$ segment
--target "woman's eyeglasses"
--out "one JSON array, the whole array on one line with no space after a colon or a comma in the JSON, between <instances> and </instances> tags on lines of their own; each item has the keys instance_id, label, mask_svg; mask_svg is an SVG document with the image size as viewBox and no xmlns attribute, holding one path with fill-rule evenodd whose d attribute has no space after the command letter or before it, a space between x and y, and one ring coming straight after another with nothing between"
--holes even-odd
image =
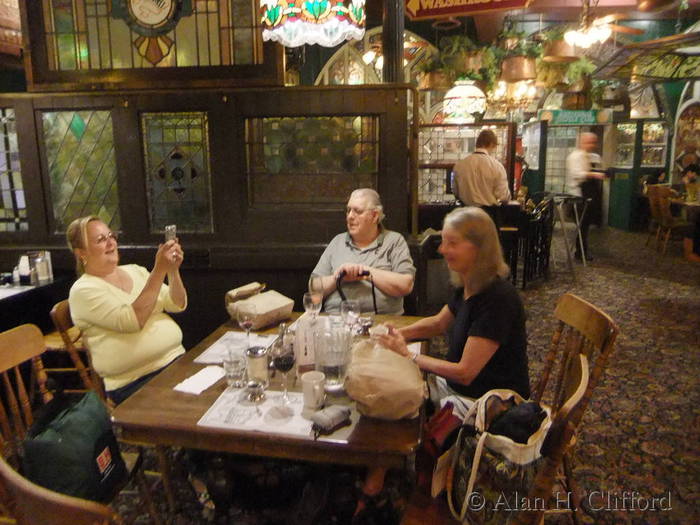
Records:
<instances>
[{"instance_id":1,"label":"woman's eyeglasses","mask_svg":"<svg viewBox=\"0 0 700 525\"><path fill-rule=\"evenodd\" d=\"M118 243L119 233L120 232L110 232L107 234L101 234L94 240L98 244L102 244L106 243L108 239L111 239Z\"/></svg>"}]
</instances>

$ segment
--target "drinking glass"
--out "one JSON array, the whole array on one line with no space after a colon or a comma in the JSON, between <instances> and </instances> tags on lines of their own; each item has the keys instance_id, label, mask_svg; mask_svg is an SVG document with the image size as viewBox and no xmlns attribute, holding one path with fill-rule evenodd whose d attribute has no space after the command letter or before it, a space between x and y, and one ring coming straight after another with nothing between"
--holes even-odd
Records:
<instances>
[{"instance_id":1,"label":"drinking glass","mask_svg":"<svg viewBox=\"0 0 700 525\"><path fill-rule=\"evenodd\" d=\"M358 302L353 300L345 300L341 302L340 310L342 319L346 326L352 331L356 325L360 315L360 307Z\"/></svg>"},{"instance_id":2,"label":"drinking glass","mask_svg":"<svg viewBox=\"0 0 700 525\"><path fill-rule=\"evenodd\" d=\"M240 341L228 341L225 343L226 349L223 360L223 367L225 371L228 387L239 388L246 386L246 362L245 349Z\"/></svg>"},{"instance_id":3,"label":"drinking glass","mask_svg":"<svg viewBox=\"0 0 700 525\"><path fill-rule=\"evenodd\" d=\"M282 401L283 405L290 405L290 399L288 395L288 373L294 366L295 362L295 358L293 346L289 341L278 341L272 348L272 362L275 369L282 373L283 377L283 392Z\"/></svg>"},{"instance_id":4,"label":"drinking glass","mask_svg":"<svg viewBox=\"0 0 700 525\"><path fill-rule=\"evenodd\" d=\"M250 347L250 332L253 325L254 319L257 312L255 306L250 304L242 304L238 306L237 313L237 320L240 327L246 331L247 341L247 346Z\"/></svg>"},{"instance_id":5,"label":"drinking glass","mask_svg":"<svg viewBox=\"0 0 700 525\"><path fill-rule=\"evenodd\" d=\"M317 293L306 292L303 297L303 304L305 311L311 315L312 323L315 323L319 312L320 312L322 303L322 295Z\"/></svg>"}]
</instances>

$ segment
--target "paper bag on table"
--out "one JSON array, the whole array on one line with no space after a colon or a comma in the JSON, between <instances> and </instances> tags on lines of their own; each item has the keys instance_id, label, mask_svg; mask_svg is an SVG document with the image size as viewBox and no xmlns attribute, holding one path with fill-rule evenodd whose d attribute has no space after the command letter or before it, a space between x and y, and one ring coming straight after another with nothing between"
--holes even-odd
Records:
<instances>
[{"instance_id":1,"label":"paper bag on table","mask_svg":"<svg viewBox=\"0 0 700 525\"><path fill-rule=\"evenodd\" d=\"M252 329L256 330L263 327L271 325L290 318L293 309L294 301L276 291L272 290L261 293L256 293L265 286L258 283L250 283L250 284L227 292L225 299L226 309L233 321L236 322L238 309L242 305L252 304L255 308L256 314L253 319ZM240 297L248 297L243 299Z\"/></svg>"},{"instance_id":2,"label":"paper bag on table","mask_svg":"<svg viewBox=\"0 0 700 525\"><path fill-rule=\"evenodd\" d=\"M345 389L349 396L357 402L358 411L364 415L391 420L414 417L418 415L421 405L428 394L427 387L419 367L410 360L376 344L371 339L357 342L352 351L352 357L345 383Z\"/></svg>"}]
</instances>

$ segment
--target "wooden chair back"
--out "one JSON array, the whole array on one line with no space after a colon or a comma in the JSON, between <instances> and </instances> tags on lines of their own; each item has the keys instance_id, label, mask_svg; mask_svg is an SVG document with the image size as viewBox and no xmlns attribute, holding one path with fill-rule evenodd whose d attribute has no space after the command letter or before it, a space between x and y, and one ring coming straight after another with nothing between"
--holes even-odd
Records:
<instances>
[{"instance_id":1,"label":"wooden chair back","mask_svg":"<svg viewBox=\"0 0 700 525\"><path fill-rule=\"evenodd\" d=\"M673 227L675 220L671 212L671 198L674 194L673 190L668 186L664 185L660 185L656 190L656 195L659 217L659 223L665 228L669 228Z\"/></svg>"},{"instance_id":2,"label":"wooden chair back","mask_svg":"<svg viewBox=\"0 0 700 525\"><path fill-rule=\"evenodd\" d=\"M42 333L36 325L25 324L0 333L0 372L3 393L0 397L0 436L2 440L2 455L12 461L18 461L21 451L21 443L33 421L30 393L31 385L26 384L27 379L33 377L37 384L37 390L44 404L53 398L46 385L47 378L40 355L44 352L44 341Z\"/></svg>"},{"instance_id":3,"label":"wooden chair back","mask_svg":"<svg viewBox=\"0 0 700 525\"><path fill-rule=\"evenodd\" d=\"M659 207L659 190L661 185L655 184L645 186L647 189L646 195L648 199L649 203L649 207L652 220L659 224L660 224L661 217Z\"/></svg>"},{"instance_id":4,"label":"wooden chair back","mask_svg":"<svg viewBox=\"0 0 700 525\"><path fill-rule=\"evenodd\" d=\"M68 300L66 299L55 304L50 313L51 318L56 329L59 333L66 349L86 389L96 391L102 399L106 398L103 384L101 378L96 374L91 366L86 366L81 357L78 342L81 338L82 334L75 326L72 319Z\"/></svg>"},{"instance_id":5,"label":"wooden chair back","mask_svg":"<svg viewBox=\"0 0 700 525\"><path fill-rule=\"evenodd\" d=\"M539 402L547 402L552 408L554 416L569 398L571 393L579 386L579 375L577 362L579 354L585 356L590 366L590 379L582 400L576 407L572 422L577 426L587 406L593 391L604 371L619 330L617 326L609 316L593 305L575 295L567 293L560 298L554 312L558 324L552 337L549 349L545 357L545 365L539 381L534 390L533 399ZM555 364L557 369L555 382L549 399L544 399Z\"/></svg>"},{"instance_id":6,"label":"wooden chair back","mask_svg":"<svg viewBox=\"0 0 700 525\"><path fill-rule=\"evenodd\" d=\"M3 503L18 525L115 525L123 523L122 519L108 506L58 493L32 483L17 472L0 456L0 482L3 488L2 493Z\"/></svg>"}]
</instances>

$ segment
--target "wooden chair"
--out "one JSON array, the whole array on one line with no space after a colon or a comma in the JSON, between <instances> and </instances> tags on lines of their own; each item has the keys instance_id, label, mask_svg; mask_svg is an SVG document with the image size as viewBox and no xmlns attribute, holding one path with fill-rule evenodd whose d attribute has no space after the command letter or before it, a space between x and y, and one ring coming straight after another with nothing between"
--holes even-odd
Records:
<instances>
[{"instance_id":1,"label":"wooden chair","mask_svg":"<svg viewBox=\"0 0 700 525\"><path fill-rule=\"evenodd\" d=\"M26 324L0 333L0 375L3 386L3 395L0 404L0 441L2 456L12 467L18 467L22 449L22 442L33 422L33 414L29 392L25 384L25 377L31 375L37 383L37 390L43 403L48 403L53 397L47 388L47 375L44 369L41 357L45 350L43 334L36 325ZM122 453L129 472L129 480L133 479L137 482L142 499L156 524L162 523L151 496L141 465L141 455L137 453ZM19 523L69 523L65 521L50 522L35 520L31 515L26 516L23 510L17 510L19 503L8 496L4 506L11 512L13 508L20 514L15 517ZM33 373L28 375L27 366L31 367ZM5 485L5 491L11 493L12 489ZM26 509L28 514L34 509Z\"/></svg>"},{"instance_id":2,"label":"wooden chair","mask_svg":"<svg viewBox=\"0 0 700 525\"><path fill-rule=\"evenodd\" d=\"M650 222L648 235L644 246L648 246L651 239L655 234L657 245L659 241L660 229L660 216L658 192L660 185L656 184L646 185L646 196L649 202L650 218Z\"/></svg>"},{"instance_id":3,"label":"wooden chair","mask_svg":"<svg viewBox=\"0 0 700 525\"><path fill-rule=\"evenodd\" d=\"M120 516L115 513L110 507L102 504L58 493L32 483L14 470L4 459L0 456L0 484L2 484L2 498L9 513L19 525L120 525L124 523Z\"/></svg>"},{"instance_id":4,"label":"wooden chair","mask_svg":"<svg viewBox=\"0 0 700 525\"><path fill-rule=\"evenodd\" d=\"M671 197L676 194L669 186L661 185L656 191L656 198L659 216L659 229L657 235L657 251L659 248L658 243L663 241L662 254L665 255L668 241L672 233L679 232L688 227L690 224L677 217L674 217L671 212Z\"/></svg>"},{"instance_id":5,"label":"wooden chair","mask_svg":"<svg viewBox=\"0 0 700 525\"><path fill-rule=\"evenodd\" d=\"M595 306L572 294L565 294L560 298L554 313L558 323L545 358L545 366L532 397L534 401L547 403L552 409L553 422L543 448L544 461L538 472L528 497L530 501L549 501L554 486L557 482L562 486L564 493L571 494L571 506L569 514L574 523L579 523L578 514L581 508L570 465L570 455L575 442L575 433L606 366L619 330L617 326L609 316ZM545 510L518 513L515 523L521 525L541 523ZM549 385L550 377L555 377L554 385Z\"/></svg>"},{"instance_id":6,"label":"wooden chair","mask_svg":"<svg viewBox=\"0 0 700 525\"><path fill-rule=\"evenodd\" d=\"M91 390L95 391L105 400L104 388L101 380L91 367L89 355L86 348L83 344L80 330L74 326L71 316L68 300L63 300L53 306L50 313L56 331L44 337L47 351L54 351L66 352L73 363L74 368L53 368L45 367L46 373L77 372L83 385L83 389L65 389L66 392L85 392Z\"/></svg>"},{"instance_id":7,"label":"wooden chair","mask_svg":"<svg viewBox=\"0 0 700 525\"><path fill-rule=\"evenodd\" d=\"M80 370L78 363L83 366L83 370L80 374L86 388L96 391L101 398L112 408L113 404L107 397L102 380L92 367L85 367L79 354L79 350L75 345L76 340L80 340L82 334L74 325L70 312L69 300L62 300L51 309L51 318L64 343L65 348L68 352L76 365L76 369ZM170 463L167 457L166 447L158 446L155 449L159 467L159 472L152 473L161 476L170 510L175 511L176 506L170 473ZM86 348L82 347L85 351L89 362L89 353Z\"/></svg>"}]
</instances>

